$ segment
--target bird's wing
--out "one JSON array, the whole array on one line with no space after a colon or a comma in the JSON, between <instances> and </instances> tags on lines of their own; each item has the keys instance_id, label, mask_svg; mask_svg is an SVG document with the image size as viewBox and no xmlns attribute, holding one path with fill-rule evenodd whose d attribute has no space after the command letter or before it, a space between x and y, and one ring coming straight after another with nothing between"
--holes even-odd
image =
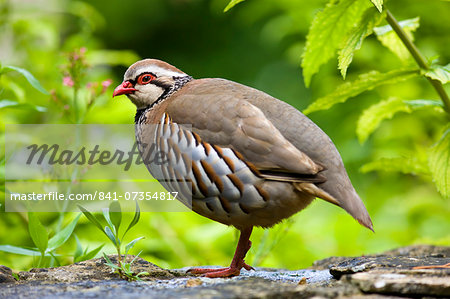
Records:
<instances>
[{"instance_id":1,"label":"bird's wing","mask_svg":"<svg viewBox=\"0 0 450 299\"><path fill-rule=\"evenodd\" d=\"M214 89L215 80L224 81L219 79L205 79L192 82L182 88L186 92L173 94L166 110L174 122L191 127L204 141L218 146L230 148L243 155L244 160L250 162L262 173L267 172L267 178L291 181L323 181L323 177L319 179L317 175L323 168L304 153L289 142L264 114L261 110L247 101L237 93L226 93L222 88ZM218 91L215 95L214 90Z\"/></svg>"},{"instance_id":2,"label":"bird's wing","mask_svg":"<svg viewBox=\"0 0 450 299\"><path fill-rule=\"evenodd\" d=\"M315 184L301 183L293 183L299 189L336 204L343 208L362 224L373 230L371 220L363 203L354 189L348 176L339 153L331 140L322 130L303 114L291 106L260 91L231 81L220 79L200 79L187 84L183 89L188 89L185 93L173 96L173 101L168 105L168 111L175 121L188 124L206 140L211 143L231 147L239 151L251 162L261 169L275 171L277 178L281 178L283 173L293 174L320 175L324 180Z\"/></svg>"}]
</instances>

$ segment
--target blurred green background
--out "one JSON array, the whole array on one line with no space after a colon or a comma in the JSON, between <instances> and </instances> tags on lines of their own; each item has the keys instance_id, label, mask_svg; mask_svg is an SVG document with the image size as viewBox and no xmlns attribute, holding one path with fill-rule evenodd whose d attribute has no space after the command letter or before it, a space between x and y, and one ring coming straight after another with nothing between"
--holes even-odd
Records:
<instances>
[{"instance_id":1,"label":"blurred green background","mask_svg":"<svg viewBox=\"0 0 450 299\"><path fill-rule=\"evenodd\" d=\"M1 99L14 100L17 104L0 108L1 140L4 144L4 124L39 123L74 123L72 111L73 88L63 84L63 78L68 75L69 54L85 48L86 70L79 78L78 100L91 106L87 112L80 108L84 123L106 123L133 124L135 108L125 97L111 99L112 89L119 84L127 66L141 58L157 58L171 63L195 78L221 77L260 89L302 110L315 99L334 90L342 81L334 59L321 68L308 90L304 85L299 66L307 32L315 13L325 6L326 1L276 0L248 0L224 14L227 0L71 1L66 0L14 1L2 0L0 6L0 64L21 67L30 71L51 94L46 96L30 86L21 74L11 72L0 76ZM383 171L360 173L361 166L377 158L416 155L435 142L437 129L441 125L430 111L405 114L384 122L363 146L356 139L355 126L361 111L383 98L398 96L410 99L439 99L426 80L422 78L385 86L363 94L331 109L309 115L332 139L340 152L353 183L365 203L374 223L375 234L362 227L341 209L319 200L302 212L270 230L256 229L252 236L253 246L246 260L249 265L293 269L310 266L313 261L335 255L358 255L374 253L400 246L423 243L450 245L450 203L438 194L429 176ZM236 231L190 212L182 213L143 213L140 223L130 232L129 239L145 236L136 246L132 254L143 250L142 257L161 266L174 268L198 265L227 265L231 260L237 240ZM421 25L415 34L416 43L427 57L438 56L443 63L450 61L450 24L447 20L450 12L450 3L444 1L402 0L387 3L390 9L399 20L421 16ZM349 70L348 80L370 70L389 71L403 64L371 35L356 54ZM28 232L26 214L0 212L0 244L34 247ZM107 238L82 216L75 232L83 245L93 248L107 242ZM16 270L27 270L36 261L31 257L1 253L0 263ZM58 230L59 214L43 213L39 216L50 233ZM69 263L76 247L72 237L59 251L62 263ZM113 83L105 92L99 84L111 78ZM4 146L1 150L1 176L4 181ZM103 249L107 254L115 251L109 243ZM69 222L75 215L64 216L64 223ZM4 203L4 186L0 197Z\"/></svg>"}]
</instances>

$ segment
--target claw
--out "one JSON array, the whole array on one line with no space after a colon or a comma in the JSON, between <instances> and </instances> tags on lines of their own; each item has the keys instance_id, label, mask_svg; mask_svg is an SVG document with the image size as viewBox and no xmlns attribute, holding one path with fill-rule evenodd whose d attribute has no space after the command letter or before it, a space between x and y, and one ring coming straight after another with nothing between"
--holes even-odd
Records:
<instances>
[{"instance_id":1,"label":"claw","mask_svg":"<svg viewBox=\"0 0 450 299\"><path fill-rule=\"evenodd\" d=\"M187 273L198 274L202 274L203 276L211 278L228 277L236 276L240 274L240 270L243 268L249 271L251 270L255 270L254 268L245 263L244 259L246 254L251 247L251 243L249 239L252 229L253 228L247 228L249 229L242 230L241 233L236 251L230 266L225 268L217 268L213 269L209 268L192 268L186 271Z\"/></svg>"}]
</instances>

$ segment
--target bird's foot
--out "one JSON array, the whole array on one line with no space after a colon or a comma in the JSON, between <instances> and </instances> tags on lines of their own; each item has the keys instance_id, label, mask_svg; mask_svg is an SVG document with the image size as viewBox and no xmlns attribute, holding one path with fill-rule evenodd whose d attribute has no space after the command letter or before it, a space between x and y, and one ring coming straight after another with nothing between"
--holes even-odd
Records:
<instances>
[{"instance_id":1,"label":"bird's foot","mask_svg":"<svg viewBox=\"0 0 450 299\"><path fill-rule=\"evenodd\" d=\"M243 261L241 266L231 266L223 268L217 268L213 269L209 268L194 268L190 269L186 272L196 274L203 274L203 276L211 278L221 278L228 277L237 276L240 274L240 270L243 268L249 271L251 270L255 270L254 268L248 265L244 262Z\"/></svg>"},{"instance_id":2,"label":"bird's foot","mask_svg":"<svg viewBox=\"0 0 450 299\"><path fill-rule=\"evenodd\" d=\"M424 266L418 266L411 268L415 270L420 269L432 269L441 268L450 269L450 263L448 263L444 265L440 265Z\"/></svg>"}]
</instances>

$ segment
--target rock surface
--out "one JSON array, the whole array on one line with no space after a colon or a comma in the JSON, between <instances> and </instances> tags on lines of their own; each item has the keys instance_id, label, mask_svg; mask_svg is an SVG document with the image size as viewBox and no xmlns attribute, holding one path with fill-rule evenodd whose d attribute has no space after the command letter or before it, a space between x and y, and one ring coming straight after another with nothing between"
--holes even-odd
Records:
<instances>
[{"instance_id":1,"label":"rock surface","mask_svg":"<svg viewBox=\"0 0 450 299\"><path fill-rule=\"evenodd\" d=\"M58 268L38 269L16 273L20 280L16 281L10 269L0 265L0 298L82 298L89 297L116 298L120 297L133 298L240 298L244 297L257 298L410 298L441 298L450 297L450 267L426 268L413 269L415 267L444 265L450 262L450 247L419 246L401 248L380 254L353 258L343 257L334 257L316 262L310 269L294 271L259 268L255 271L242 271L241 276L225 279L212 279L186 274L186 269L165 270L138 257L132 267L133 272L149 272L141 281L130 282L119 279L105 263L104 258L96 259ZM116 257L110 257L114 263Z\"/></svg>"}]
</instances>

